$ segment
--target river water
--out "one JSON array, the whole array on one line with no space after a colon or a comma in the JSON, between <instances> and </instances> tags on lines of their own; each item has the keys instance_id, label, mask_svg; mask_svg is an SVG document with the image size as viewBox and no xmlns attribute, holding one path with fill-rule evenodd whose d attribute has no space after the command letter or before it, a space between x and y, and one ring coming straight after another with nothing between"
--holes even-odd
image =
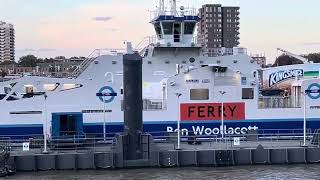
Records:
<instances>
[{"instance_id":1,"label":"river water","mask_svg":"<svg viewBox=\"0 0 320 180\"><path fill-rule=\"evenodd\" d=\"M283 180L292 179L320 179L320 164L314 164L312 165L307 165L265 166L264 165L258 166L248 166L226 167L199 167L177 168L142 169L116 170L112 170L68 171L29 172L19 173L14 176L5 179L37 180L49 180L53 179L66 180L74 180L79 179L88 180L92 179L99 180L97 179L114 180L131 180L129 179L140 180L194 180L225 179L238 179L242 180L253 179L285 179Z\"/></svg>"}]
</instances>

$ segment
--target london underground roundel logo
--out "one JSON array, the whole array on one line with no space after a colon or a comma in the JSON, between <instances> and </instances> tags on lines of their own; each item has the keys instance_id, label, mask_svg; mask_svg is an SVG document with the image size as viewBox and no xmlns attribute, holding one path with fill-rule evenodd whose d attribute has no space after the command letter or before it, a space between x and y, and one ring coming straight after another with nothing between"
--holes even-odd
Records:
<instances>
[{"instance_id":1,"label":"london underground roundel logo","mask_svg":"<svg viewBox=\"0 0 320 180\"><path fill-rule=\"evenodd\" d=\"M109 103L113 101L115 98L115 96L99 96L100 101L105 103ZM108 86L106 86L102 87L99 91L99 93L115 93L114 89L112 87Z\"/></svg>"},{"instance_id":2,"label":"london underground roundel logo","mask_svg":"<svg viewBox=\"0 0 320 180\"><path fill-rule=\"evenodd\" d=\"M308 93L307 92L308 97L312 99L319 99L320 97L320 93L317 91L320 90L320 84L316 83L312 83L314 84L310 84L307 90L308 91L312 91ZM314 91L316 92L311 92Z\"/></svg>"}]
</instances>

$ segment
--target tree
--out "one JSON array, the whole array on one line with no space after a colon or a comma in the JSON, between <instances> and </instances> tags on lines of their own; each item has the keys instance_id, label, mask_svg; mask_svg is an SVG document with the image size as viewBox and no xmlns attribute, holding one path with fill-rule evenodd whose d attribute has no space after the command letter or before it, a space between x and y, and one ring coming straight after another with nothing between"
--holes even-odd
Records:
<instances>
[{"instance_id":1,"label":"tree","mask_svg":"<svg viewBox=\"0 0 320 180\"><path fill-rule=\"evenodd\" d=\"M39 62L38 58L33 55L28 55L24 56L20 58L18 64L20 65L18 66L27 67L36 67L37 63Z\"/></svg>"},{"instance_id":2,"label":"tree","mask_svg":"<svg viewBox=\"0 0 320 180\"><path fill-rule=\"evenodd\" d=\"M8 74L3 70L1 70L0 75L2 78L6 76Z\"/></svg>"},{"instance_id":3,"label":"tree","mask_svg":"<svg viewBox=\"0 0 320 180\"><path fill-rule=\"evenodd\" d=\"M64 56L58 56L56 57L55 58L55 59L62 60L66 59L66 57Z\"/></svg>"},{"instance_id":4,"label":"tree","mask_svg":"<svg viewBox=\"0 0 320 180\"><path fill-rule=\"evenodd\" d=\"M305 56L303 56L309 60L309 61L313 61L315 63L320 63L320 53L313 53L309 54Z\"/></svg>"},{"instance_id":5,"label":"tree","mask_svg":"<svg viewBox=\"0 0 320 180\"><path fill-rule=\"evenodd\" d=\"M297 64L303 64L303 62L302 61L295 58L291 57L287 55L282 55L278 57L273 65L273 67L280 66L290 65Z\"/></svg>"},{"instance_id":6,"label":"tree","mask_svg":"<svg viewBox=\"0 0 320 180\"><path fill-rule=\"evenodd\" d=\"M45 58L44 61L44 63L53 63L55 60L52 58Z\"/></svg>"}]
</instances>

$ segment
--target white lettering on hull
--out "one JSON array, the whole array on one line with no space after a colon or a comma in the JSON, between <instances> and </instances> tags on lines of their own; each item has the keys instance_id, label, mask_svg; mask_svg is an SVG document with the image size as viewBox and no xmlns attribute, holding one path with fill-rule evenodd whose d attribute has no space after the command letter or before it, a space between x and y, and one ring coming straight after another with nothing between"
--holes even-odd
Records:
<instances>
[{"instance_id":1,"label":"white lettering on hull","mask_svg":"<svg viewBox=\"0 0 320 180\"><path fill-rule=\"evenodd\" d=\"M194 135L219 135L223 133L223 134L228 135L236 135L247 134L249 130L258 130L258 126L240 127L232 128L234 127L227 127L225 124L223 127L221 126L218 128L210 128L203 126L192 126L191 129L187 129L185 128L181 129L182 135L189 135L189 132L193 132ZM172 132L176 132L179 130L174 128L170 126L167 126L167 131L168 133Z\"/></svg>"}]
</instances>

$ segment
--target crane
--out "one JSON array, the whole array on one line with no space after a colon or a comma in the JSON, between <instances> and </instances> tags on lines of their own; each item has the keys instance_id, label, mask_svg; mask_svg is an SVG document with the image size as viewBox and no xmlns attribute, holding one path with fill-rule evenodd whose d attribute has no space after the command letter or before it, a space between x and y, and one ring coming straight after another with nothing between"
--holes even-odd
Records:
<instances>
[{"instance_id":1,"label":"crane","mask_svg":"<svg viewBox=\"0 0 320 180\"><path fill-rule=\"evenodd\" d=\"M309 60L303 57L292 53L287 51L280 48L277 48L277 50L283 52L284 54L294 58L300 60L305 64L309 64L310 63Z\"/></svg>"}]
</instances>

